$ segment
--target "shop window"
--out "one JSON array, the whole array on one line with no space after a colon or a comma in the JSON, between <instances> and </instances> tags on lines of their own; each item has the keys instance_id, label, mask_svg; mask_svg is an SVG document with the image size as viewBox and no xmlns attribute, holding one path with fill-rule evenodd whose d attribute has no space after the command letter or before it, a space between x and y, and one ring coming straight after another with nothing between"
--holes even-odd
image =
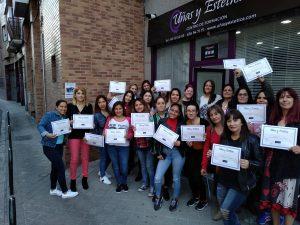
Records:
<instances>
[{"instance_id":1,"label":"shop window","mask_svg":"<svg viewBox=\"0 0 300 225\"><path fill-rule=\"evenodd\" d=\"M56 59L55 55L52 55L51 58L51 64L52 78L52 82L56 82L57 80L57 68Z\"/></svg>"},{"instance_id":2,"label":"shop window","mask_svg":"<svg viewBox=\"0 0 300 225\"><path fill-rule=\"evenodd\" d=\"M267 81L272 85L275 93L283 87L291 87L295 89L300 93L300 68L299 64L300 60L300 16L289 18L292 22L285 24L281 23L281 20L258 25L246 28L247 29L241 29L236 36L236 58L245 58L247 64L262 58L266 56L272 67L274 72L271 74L266 76ZM260 86L257 81L249 82L249 86L254 96L260 88Z\"/></svg>"},{"instance_id":3,"label":"shop window","mask_svg":"<svg viewBox=\"0 0 300 225\"><path fill-rule=\"evenodd\" d=\"M184 88L184 84L188 83L189 79L189 41L184 43L170 45L157 49L157 79L171 79L172 83L172 87L178 87L182 92Z\"/></svg>"},{"instance_id":4,"label":"shop window","mask_svg":"<svg viewBox=\"0 0 300 225\"><path fill-rule=\"evenodd\" d=\"M196 40L196 51L195 58L196 56L196 61L200 61L204 59L201 59L201 49L204 45L205 46L216 44L218 45L218 58L220 59L229 57L228 56L228 34L227 32L225 33L214 35L207 37L201 37L201 38Z\"/></svg>"}]
</instances>

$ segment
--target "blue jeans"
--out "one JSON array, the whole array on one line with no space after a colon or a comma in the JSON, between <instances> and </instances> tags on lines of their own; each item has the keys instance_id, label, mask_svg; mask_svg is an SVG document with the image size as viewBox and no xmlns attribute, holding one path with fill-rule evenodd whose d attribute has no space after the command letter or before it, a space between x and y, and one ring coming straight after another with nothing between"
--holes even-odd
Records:
<instances>
[{"instance_id":1,"label":"blue jeans","mask_svg":"<svg viewBox=\"0 0 300 225\"><path fill-rule=\"evenodd\" d=\"M173 187L174 185L173 197L174 199L179 197L180 192L181 180L180 182L181 173L185 160L185 158L181 156L180 152L175 148L171 149L167 149L163 152L167 155L166 156L164 160L159 160L156 171L155 178L155 188L156 196L161 196L161 194L162 180L169 166L172 164L173 174Z\"/></svg>"},{"instance_id":2,"label":"blue jeans","mask_svg":"<svg viewBox=\"0 0 300 225\"><path fill-rule=\"evenodd\" d=\"M235 212L245 201L247 197L246 195L233 189L229 189L224 186L220 184L218 184L217 189L217 197L220 207L221 212L223 217L223 221L224 225L240 225L239 219L238 218Z\"/></svg>"},{"instance_id":3,"label":"blue jeans","mask_svg":"<svg viewBox=\"0 0 300 225\"><path fill-rule=\"evenodd\" d=\"M99 165L100 177L104 177L105 175L106 170L109 165L111 161L110 157L109 156L107 148L109 146L106 144L105 143L104 147L99 147L100 160Z\"/></svg>"},{"instance_id":4,"label":"blue jeans","mask_svg":"<svg viewBox=\"0 0 300 225\"><path fill-rule=\"evenodd\" d=\"M141 169L143 181L143 185L148 185L147 182L148 175L149 175L150 187L154 188L154 171L153 156L151 152L150 153L150 148L137 148L137 152L141 165Z\"/></svg>"},{"instance_id":5,"label":"blue jeans","mask_svg":"<svg viewBox=\"0 0 300 225\"><path fill-rule=\"evenodd\" d=\"M128 167L129 151L129 146L120 146L108 145L108 153L111 159L112 163L112 165L115 177L118 185L123 184L127 184Z\"/></svg>"}]
</instances>

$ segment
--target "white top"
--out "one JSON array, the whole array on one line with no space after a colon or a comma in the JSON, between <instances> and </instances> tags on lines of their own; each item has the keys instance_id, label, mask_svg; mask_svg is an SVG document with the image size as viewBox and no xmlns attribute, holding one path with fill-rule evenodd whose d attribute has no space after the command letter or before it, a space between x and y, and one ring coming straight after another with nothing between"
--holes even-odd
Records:
<instances>
[{"instance_id":1,"label":"white top","mask_svg":"<svg viewBox=\"0 0 300 225\"><path fill-rule=\"evenodd\" d=\"M215 103L223 98L221 96L217 94L215 99L212 103L208 104L209 98L210 97L206 97L205 95L202 95L200 98L199 106L200 108L204 106L204 105L208 105L208 107L213 106L211 105L217 104Z\"/></svg>"},{"instance_id":2,"label":"white top","mask_svg":"<svg viewBox=\"0 0 300 225\"><path fill-rule=\"evenodd\" d=\"M126 118L122 121L118 121L113 118L111 118L108 124L108 129L125 129L127 134L130 124L127 118ZM114 144L112 145L119 146L129 146L130 144L129 140L127 139L126 138L126 143L124 144Z\"/></svg>"}]
</instances>

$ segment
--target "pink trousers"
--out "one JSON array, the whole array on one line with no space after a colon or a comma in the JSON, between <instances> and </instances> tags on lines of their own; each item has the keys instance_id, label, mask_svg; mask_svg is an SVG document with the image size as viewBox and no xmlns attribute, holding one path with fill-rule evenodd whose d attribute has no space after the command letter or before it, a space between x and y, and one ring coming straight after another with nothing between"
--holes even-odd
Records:
<instances>
[{"instance_id":1,"label":"pink trousers","mask_svg":"<svg viewBox=\"0 0 300 225\"><path fill-rule=\"evenodd\" d=\"M68 145L69 143L69 148L71 156L70 165L70 178L73 180L77 179L76 178L77 169L79 162L79 156L81 155L82 175L82 176L87 177L88 177L88 173L89 153L89 145L85 143L82 139L69 139Z\"/></svg>"}]
</instances>

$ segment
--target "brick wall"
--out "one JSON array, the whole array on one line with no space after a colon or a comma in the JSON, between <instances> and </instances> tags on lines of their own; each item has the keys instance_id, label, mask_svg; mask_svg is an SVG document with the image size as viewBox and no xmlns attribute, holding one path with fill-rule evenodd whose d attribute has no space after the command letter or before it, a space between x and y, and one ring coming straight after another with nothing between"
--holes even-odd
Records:
<instances>
[{"instance_id":1,"label":"brick wall","mask_svg":"<svg viewBox=\"0 0 300 225\"><path fill-rule=\"evenodd\" d=\"M62 82L76 82L78 86L85 86L88 90L88 100L93 103L96 96L98 93L106 94L108 90L108 84L110 80L114 80L125 81L129 83L135 82L140 86L141 82L144 78L144 69L143 62L144 54L143 50L144 42L144 33L143 2L139 0L103 0L99 1L77 0L60 0L60 18L61 26Z\"/></svg>"}]
</instances>

